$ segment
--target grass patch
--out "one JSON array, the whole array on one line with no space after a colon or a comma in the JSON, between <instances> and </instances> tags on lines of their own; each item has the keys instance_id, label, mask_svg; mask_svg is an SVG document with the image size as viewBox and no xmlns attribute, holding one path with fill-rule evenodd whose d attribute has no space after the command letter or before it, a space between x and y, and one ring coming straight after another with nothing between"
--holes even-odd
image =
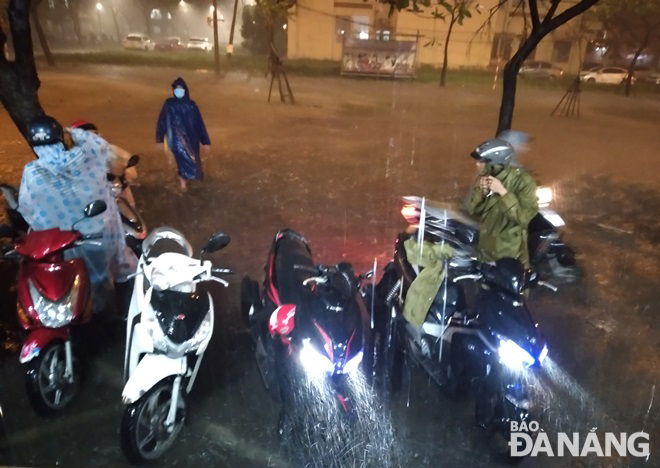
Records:
<instances>
[{"instance_id":1,"label":"grass patch","mask_svg":"<svg viewBox=\"0 0 660 468\"><path fill-rule=\"evenodd\" d=\"M195 70L201 69L214 70L214 54L198 51L162 52L152 52L115 49L84 52L55 52L56 61L64 63L100 64L131 66L166 67ZM294 75L317 77L336 77L340 75L340 62L330 60L284 59L286 71ZM265 74L267 65L267 57L263 55L252 55L238 51L229 59L223 52L220 56L220 67L223 72L238 71L254 74ZM448 85L489 87L494 83L494 70L468 69L454 69L447 72L447 81ZM533 89L564 90L569 88L574 77L568 75L556 80L518 78L518 87L522 89L529 88ZM422 83L440 83L440 68L423 65L418 68L415 81ZM633 94L651 94L660 95L660 86L639 82L634 85ZM622 87L583 83L581 88L585 91L602 91L614 93L622 93ZM497 80L497 86L502 85L502 70L500 70Z\"/></svg>"}]
</instances>

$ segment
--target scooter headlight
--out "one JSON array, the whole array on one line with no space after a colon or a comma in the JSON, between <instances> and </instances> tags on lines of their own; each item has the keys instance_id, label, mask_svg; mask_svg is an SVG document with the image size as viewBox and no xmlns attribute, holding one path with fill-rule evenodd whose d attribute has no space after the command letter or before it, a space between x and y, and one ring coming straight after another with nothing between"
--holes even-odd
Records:
<instances>
[{"instance_id":1,"label":"scooter headlight","mask_svg":"<svg viewBox=\"0 0 660 468\"><path fill-rule=\"evenodd\" d=\"M512 370L522 370L531 366L535 363L535 359L526 351L513 341L509 339L500 339L500 343L498 351L500 361Z\"/></svg>"},{"instance_id":2,"label":"scooter headlight","mask_svg":"<svg viewBox=\"0 0 660 468\"><path fill-rule=\"evenodd\" d=\"M361 351L355 355L344 365L342 373L345 374L351 374L358 370L359 366L362 361L363 357L363 352Z\"/></svg>"},{"instance_id":3,"label":"scooter headlight","mask_svg":"<svg viewBox=\"0 0 660 468\"><path fill-rule=\"evenodd\" d=\"M52 328L58 328L69 324L73 318L73 313L77 302L81 282L79 276L76 276L70 291L57 301L51 301L43 296L38 290L32 281L28 281L29 287L29 292L35 309L41 322L45 327Z\"/></svg>"},{"instance_id":4,"label":"scooter headlight","mask_svg":"<svg viewBox=\"0 0 660 468\"><path fill-rule=\"evenodd\" d=\"M199 326L192 338L184 342L180 345L176 346L177 351L182 354L186 354L198 349L205 340L211 335L213 326L213 316L211 311L209 311Z\"/></svg>"},{"instance_id":5,"label":"scooter headlight","mask_svg":"<svg viewBox=\"0 0 660 468\"><path fill-rule=\"evenodd\" d=\"M322 376L325 374L332 374L334 371L334 366L328 357L317 351L311 343L309 338L301 340L303 345L299 355L300 363L307 374L311 376Z\"/></svg>"},{"instance_id":6,"label":"scooter headlight","mask_svg":"<svg viewBox=\"0 0 660 468\"><path fill-rule=\"evenodd\" d=\"M213 324L213 316L211 311L208 312L191 338L179 344L175 343L165 335L154 313L153 308L149 306L143 313L142 319L142 323L151 337L153 341L154 348L175 357L179 357L197 350L205 340L209 337L212 332Z\"/></svg>"}]
</instances>

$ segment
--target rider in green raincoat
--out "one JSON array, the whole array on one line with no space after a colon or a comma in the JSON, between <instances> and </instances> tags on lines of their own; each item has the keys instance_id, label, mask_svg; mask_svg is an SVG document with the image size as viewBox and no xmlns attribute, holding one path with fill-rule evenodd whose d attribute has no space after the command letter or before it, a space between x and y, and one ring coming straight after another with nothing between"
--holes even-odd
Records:
<instances>
[{"instance_id":1,"label":"rider in green raincoat","mask_svg":"<svg viewBox=\"0 0 660 468\"><path fill-rule=\"evenodd\" d=\"M531 175L525 170L512 164L515 151L512 145L504 139L496 138L483 142L470 155L475 159L479 175L472 190L469 209L471 214L480 217L479 242L478 246L479 260L483 262L492 262L505 257L516 258L528 268L530 264L527 240L529 223L538 211L537 186Z\"/></svg>"}]
</instances>

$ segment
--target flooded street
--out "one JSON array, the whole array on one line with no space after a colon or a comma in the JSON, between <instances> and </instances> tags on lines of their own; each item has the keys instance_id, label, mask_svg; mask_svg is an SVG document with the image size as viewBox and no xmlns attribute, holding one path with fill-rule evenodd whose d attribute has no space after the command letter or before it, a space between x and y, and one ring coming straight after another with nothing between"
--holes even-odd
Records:
<instances>
[{"instance_id":1,"label":"flooded street","mask_svg":"<svg viewBox=\"0 0 660 468\"><path fill-rule=\"evenodd\" d=\"M174 170L154 148L157 115L177 70L115 67L79 67L66 72L43 71L40 97L45 110L65 124L82 118L94 122L107 140L141 156L138 185L132 191L150 230L163 224L181 230L196 249L214 232L225 231L233 237L230 246L212 256L214 264L236 270L227 289L211 287L216 310L214 334L190 398L187 422L175 446L155 466L197 467L202 466L279 467L293 466L280 446L277 433L278 409L264 388L255 363L251 340L239 310L239 286L244 274L261 281L269 246L277 230L289 227L306 235L317 262L350 261L358 272L368 271L376 259L380 276L393 251L396 234L405 228L399 197L410 194L458 203L474 179L474 165L468 154L495 131L500 92L476 86L441 89L434 84L323 78L291 78L298 105L266 104L267 80L231 74L218 81L208 73L187 72L184 76L206 122L212 143L212 154L204 160L205 180L181 194ZM543 455L523 462L528 467L659 467L657 445L660 441L660 287L660 165L658 161L660 106L658 96L625 97L605 92L582 93L582 118L549 117L564 92L523 87L518 96L514 127L533 135L532 150L523 161L541 185L554 188L554 208L566 221L564 240L577 251L584 278L555 292L540 288L532 291L528 304L549 344L549 361L541 376L547 404L546 432L649 432L651 457L551 458ZM46 467L129 466L119 447L119 426L124 408L122 401L125 324L118 316L105 316L93 326L94 340L83 385L73 404L58 419L40 419L29 405L17 349L0 352L0 465ZM422 371L413 369L402 390L381 410L391 419L400 467L497 467L474 421L473 401L449 401ZM18 184L23 167L33 156L4 111L0 116L0 161L2 182ZM14 324L13 299L5 283L0 294L0 319L5 330Z\"/></svg>"}]
</instances>

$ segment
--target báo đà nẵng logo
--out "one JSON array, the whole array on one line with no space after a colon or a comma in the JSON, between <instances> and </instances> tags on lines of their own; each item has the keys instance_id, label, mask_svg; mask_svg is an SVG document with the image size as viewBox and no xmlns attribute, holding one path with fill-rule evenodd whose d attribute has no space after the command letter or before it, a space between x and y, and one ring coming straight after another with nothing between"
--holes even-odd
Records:
<instances>
[{"instance_id":1,"label":"b\u00e1o \u0111\u00e0 n\u1eb5ng logo","mask_svg":"<svg viewBox=\"0 0 660 468\"><path fill-rule=\"evenodd\" d=\"M649 434L644 432L636 432L631 434L623 433L613 433L597 434L595 428L584 436L579 433L557 433L557 439L553 445L547 432L539 431L540 427L537 421L523 422L511 422L511 439L509 443L511 456L518 457L545 455L549 457L562 457L566 456L583 457L594 455L600 457L621 456L648 457L650 453L650 445ZM536 433L536 438L532 437L529 433Z\"/></svg>"}]
</instances>

